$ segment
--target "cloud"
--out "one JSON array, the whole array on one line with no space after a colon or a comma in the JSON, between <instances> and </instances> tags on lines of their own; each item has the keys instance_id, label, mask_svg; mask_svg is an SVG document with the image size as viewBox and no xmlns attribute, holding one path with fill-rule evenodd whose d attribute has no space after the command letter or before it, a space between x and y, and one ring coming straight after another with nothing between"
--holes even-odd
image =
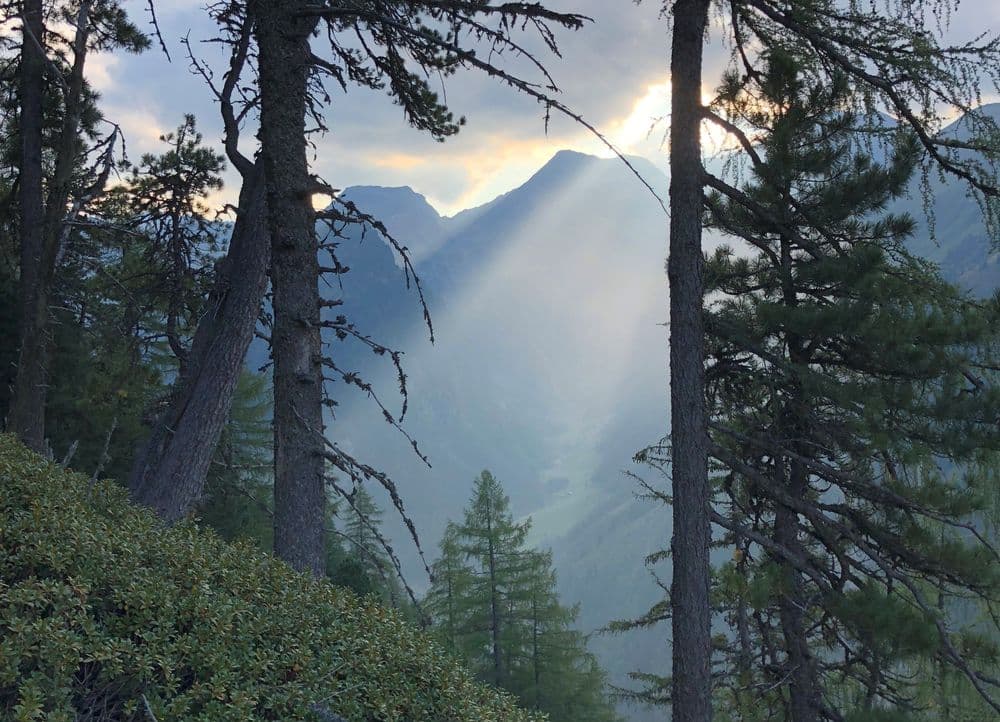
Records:
<instances>
[{"instance_id":1,"label":"cloud","mask_svg":"<svg viewBox=\"0 0 1000 722\"><path fill-rule=\"evenodd\" d=\"M382 92L353 88L345 94L333 86L326 118L331 132L315 139L315 169L336 187L362 184L408 185L423 193L445 214L482 203L520 183L561 147L607 156L609 152L590 133L566 118L553 114L547 129L542 105L478 71L460 71L440 88L453 112L469 120L459 135L441 144L408 126L400 108ZM547 5L559 11L577 11L594 19L577 32L557 31L561 57L550 55L538 38L524 37L525 48L537 52L560 90L559 99L594 125L627 153L646 156L661 166L665 163L664 123L649 131L655 118L666 116L669 102L668 23L660 17L661 3L648 0L636 6L620 0L548 0ZM221 126L212 96L202 79L191 73L180 38L190 33L193 49L220 77L227 64L221 47L208 41L215 31L199 0L183 0L157 5L161 28L174 62L169 64L156 46L141 56L95 56L91 79L102 92L107 117L125 124L131 148L146 150L161 130L176 127L184 113L195 113L207 141L221 147ZM949 37L966 38L1000 20L1000 7L956 13ZM710 34L705 57L706 90L711 92L731 54L716 32ZM497 61L535 80L545 79L522 58L506 55ZM226 191L231 202L238 193L239 178L230 171ZM255 130L251 122L244 132L244 147L253 154ZM141 25L145 15L136 12L134 20Z\"/></svg>"}]
</instances>

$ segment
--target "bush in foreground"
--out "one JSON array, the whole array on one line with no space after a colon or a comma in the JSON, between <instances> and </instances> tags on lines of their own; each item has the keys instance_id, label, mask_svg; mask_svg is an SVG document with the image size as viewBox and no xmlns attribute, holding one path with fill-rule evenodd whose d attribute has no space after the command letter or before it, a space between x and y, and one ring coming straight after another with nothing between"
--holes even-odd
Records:
<instances>
[{"instance_id":1,"label":"bush in foreground","mask_svg":"<svg viewBox=\"0 0 1000 722\"><path fill-rule=\"evenodd\" d=\"M323 720L338 715L357 722L531 722L540 718L518 709L508 696L477 683L423 634L378 603L303 575L247 545L229 544L190 523L164 529L152 514L129 505L125 493L111 481L90 485L85 477L66 472L26 450L10 436L0 435L0 718L20 721L175 720Z\"/></svg>"}]
</instances>

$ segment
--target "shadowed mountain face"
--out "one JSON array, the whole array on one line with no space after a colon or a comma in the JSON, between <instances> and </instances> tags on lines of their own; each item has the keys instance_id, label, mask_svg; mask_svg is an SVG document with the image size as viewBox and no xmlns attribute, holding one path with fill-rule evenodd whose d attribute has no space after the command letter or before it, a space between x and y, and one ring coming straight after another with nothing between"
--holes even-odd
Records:
<instances>
[{"instance_id":1,"label":"shadowed mountain face","mask_svg":"<svg viewBox=\"0 0 1000 722\"><path fill-rule=\"evenodd\" d=\"M661 594L641 562L644 556L667 545L670 532L669 510L634 499L635 488L621 474L637 450L667 434L667 301L665 272L666 216L658 202L620 162L563 151L520 187L485 205L444 219L421 196L408 188L355 187L344 196L384 222L390 234L409 249L433 318L435 343L431 345L414 288L408 289L399 259L377 233L341 240L336 256L351 270L323 294L344 300L343 312L378 341L402 350L410 399L404 424L432 465L427 468L368 398L338 382L329 391L340 403L327 435L360 458L390 474L417 525L428 561L432 560L446 520L459 518L477 472L487 467L505 484L515 514L534 517L534 543L552 547L564 602L581 602L581 627L589 632L614 619L642 614ZM976 205L959 183L932 179L937 242L931 241L924 224L912 247L941 265L947 277L983 296L1000 286L999 254L990 251ZM626 672L639 668L663 673L670 666L665 630L623 638L595 637L590 644L616 683L626 683ZM329 348L341 369L361 372L392 410L399 411L396 374L389 360L348 339ZM398 524L389 529L416 589L426 585L416 552ZM668 179L646 160L634 159L637 169L665 200ZM925 218L916 181L912 198L892 209ZM636 709L627 711L633 720L656 718ZM669 580L668 567L657 571Z\"/></svg>"},{"instance_id":2,"label":"shadowed mountain face","mask_svg":"<svg viewBox=\"0 0 1000 722\"><path fill-rule=\"evenodd\" d=\"M405 441L394 434L367 401L345 392L329 433L341 443L392 472L431 543L435 542L446 519L458 516L475 475L488 467L503 481L518 512L531 513L561 500L573 508L617 479L617 469L635 452L635 439L650 440L664 434L666 333L660 323L666 314L666 292L663 280L664 216L656 200L618 163L563 151L521 187L480 208L440 219L420 196L406 189L351 188L344 194L367 212L383 219L390 233L410 248L434 320L435 344L430 345L414 289L407 290L399 261L375 233L361 242L343 240L336 254L352 270L343 276L343 312L379 340L403 351L411 398L406 425L434 466L423 469ZM392 365L349 341L331 350L345 367L356 368L390 394L395 386ZM666 191L664 176L647 164L641 171ZM551 535L549 523L539 533Z\"/></svg>"}]
</instances>

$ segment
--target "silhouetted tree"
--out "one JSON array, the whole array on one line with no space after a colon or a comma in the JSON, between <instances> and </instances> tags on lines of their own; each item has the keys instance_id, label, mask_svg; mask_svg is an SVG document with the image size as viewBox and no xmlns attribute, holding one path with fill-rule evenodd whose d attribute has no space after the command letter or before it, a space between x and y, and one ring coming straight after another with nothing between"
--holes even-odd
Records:
<instances>
[{"instance_id":1,"label":"silhouetted tree","mask_svg":"<svg viewBox=\"0 0 1000 722\"><path fill-rule=\"evenodd\" d=\"M996 82L1000 73L1000 42L987 36L964 43L944 42L941 36L957 0L912 0L861 5L830 0L724 0L719 3L717 30L732 49L732 62L740 80L750 91L762 82L761 54L781 46L793 47L818 72L844 74L852 91L848 102L877 118L877 109L893 114L916 135L927 163L969 184L984 202L988 222L995 220L997 192L991 164L997 159L996 124L987 116L973 112L982 79ZM702 56L712 2L708 0L677 0L664 6L672 21L670 137L670 253L668 263L670 294L671 468L673 508L671 605L673 641L672 702L674 722L705 722L711 718L709 559L710 531L710 486L708 480L708 439L704 389L703 262L701 252L701 220L706 188L712 188L733 200L742 200L739 190L705 171L702 163L701 126L706 119L722 128L753 158L754 139L702 103ZM969 140L941 137L935 133L944 114L953 110L968 112ZM886 130L876 123L868 132L876 138ZM968 150L982 151L986 156L970 157Z\"/></svg>"},{"instance_id":2,"label":"silhouetted tree","mask_svg":"<svg viewBox=\"0 0 1000 722\"><path fill-rule=\"evenodd\" d=\"M138 52L146 48L150 41L131 24L117 0L87 0L45 3L41 0L7 3L6 12L19 18L21 41L18 71L18 87L20 158L18 183L18 230L20 241L20 315L17 371L6 426L31 448L41 451L44 446L46 393L51 339L48 320L52 281L64 247L70 221L102 193L113 164L117 129L92 146L82 134L85 113L93 101L83 76L88 54L93 51L116 49ZM46 97L58 92L59 129L47 146L52 159L45 159ZM68 41L45 19L66 22L72 30ZM86 170L88 156L97 156L95 166Z\"/></svg>"}]
</instances>

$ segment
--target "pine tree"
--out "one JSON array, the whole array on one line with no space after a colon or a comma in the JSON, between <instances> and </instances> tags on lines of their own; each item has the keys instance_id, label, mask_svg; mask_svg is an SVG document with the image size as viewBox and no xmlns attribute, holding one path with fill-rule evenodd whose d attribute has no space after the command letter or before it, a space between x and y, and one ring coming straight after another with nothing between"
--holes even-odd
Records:
<instances>
[{"instance_id":1,"label":"pine tree","mask_svg":"<svg viewBox=\"0 0 1000 722\"><path fill-rule=\"evenodd\" d=\"M515 694L523 705L546 712L553 722L615 722L619 719L605 696L606 676L586 648L584 636L573 628L579 609L560 605L551 553L535 551L525 546L531 520L516 524L509 510L509 501L498 480L485 470L476 480L463 525L449 524L441 543L441 556L433 565L434 579L426 600L436 632L447 649L465 661L479 676Z\"/></svg>"},{"instance_id":2,"label":"pine tree","mask_svg":"<svg viewBox=\"0 0 1000 722\"><path fill-rule=\"evenodd\" d=\"M515 37L523 31L538 33L547 51L556 51L554 27L578 29L586 18L550 10L539 3L506 3L496 6L473 0L453 2L394 2L354 5L298 0L219 0L209 10L222 28L221 41L232 48L230 69L221 88L216 89L226 126L228 156L248 181L250 165L258 170L263 200L250 206L270 239L273 321L271 333L275 383L275 552L298 569L320 574L323 566L324 457L355 481L368 478L392 487L391 481L332 444L324 444L324 405L334 401L324 396L325 373L371 392L371 387L324 352L324 328L341 339L357 339L384 355L388 350L360 333L344 315L329 317L318 292L320 247L314 223L319 216L338 228L351 224L386 230L377 220L338 198L338 192L311 173L307 156L307 124L326 130L322 109L330 98L322 84L329 79L341 87L386 88L411 125L441 141L457 132L463 121L454 117L431 88L426 78L448 76L462 66L481 70L542 101L548 100L536 85L494 63L505 49L532 56ZM236 86L248 106L259 110L260 164L252 164L236 150L239 133ZM196 415L170 427L200 445L214 434L196 433L214 424L229 401L227 395L211 391L208 419ZM171 476L156 469L172 460L166 454L144 463L158 487L176 486ZM254 329L241 326L226 345L245 350ZM328 194L333 206L322 214L315 213L311 199L318 194ZM240 72L256 60L256 83L240 84ZM160 510L169 518L183 515L183 499ZM197 487L202 481L193 473L184 477L184 487ZM398 428L400 420L379 403L387 419ZM403 245L393 245L412 272ZM231 386L234 369L228 368L224 380ZM247 291L238 275L229 279ZM328 272L343 273L338 262ZM404 512L393 489L394 504ZM424 309L431 336L430 314ZM487 45L492 53L478 52Z\"/></svg>"},{"instance_id":3,"label":"pine tree","mask_svg":"<svg viewBox=\"0 0 1000 722\"><path fill-rule=\"evenodd\" d=\"M751 156L755 139L702 103L702 59L713 5L719 8L718 21L710 30L732 49L732 67L751 93L760 87L762 55L778 47L794 47L817 73L842 73L851 89L848 105L895 116L918 137L927 164L966 184L982 202L989 226L996 236L1000 190L996 172L998 127L990 117L975 111L983 84L995 84L1000 73L1000 37L987 33L966 42L954 42L944 34L959 0L913 0L858 3L829 0L730 0L716 4L708 0L674 0L663 5L671 20L670 203L668 276L670 289L671 487L673 522L671 546L673 579L671 587L673 665L670 696L673 722L708 722L711 718L711 652L709 583L710 503L704 366L702 214L706 188L716 189L735 202L742 201L737 188L704 170L701 141L703 120L714 123ZM972 137L966 143L939 136L936 131L950 112L966 113Z\"/></svg>"},{"instance_id":4,"label":"pine tree","mask_svg":"<svg viewBox=\"0 0 1000 722\"><path fill-rule=\"evenodd\" d=\"M108 455L103 472L124 480L136 447L147 432L149 419L172 390L167 386L184 366L195 323L207 297L217 245L218 225L199 199L220 184L221 159L204 146L190 116L176 133L164 135L165 152L145 155L129 174L127 183L114 188L99 199L73 225L62 243L62 257L53 291L54 341L49 371L47 436L60 456L70 446L78 443L73 462L89 474Z\"/></svg>"},{"instance_id":5,"label":"pine tree","mask_svg":"<svg viewBox=\"0 0 1000 722\"><path fill-rule=\"evenodd\" d=\"M738 77L728 77L721 92L732 121L763 131L760 157L739 201L712 194L705 224L741 239L750 249L749 257L721 248L706 264L710 452L724 469L717 475L724 510L715 514L737 556L720 575L717 594L737 624L737 634L724 646L731 689L769 690L751 700L722 695L742 719L758 719L764 710L795 722L914 712L912 674L935 659L954 669L998 711L987 673L999 649L993 639L938 605L936 592L979 599L989 608L1000 589L995 550L983 539L970 538L971 521L982 511L989 480L982 466L1000 451L1000 389L983 366L996 356L1000 305L970 300L942 280L937 269L907 253L904 243L914 226L911 218L885 214L886 205L905 191L917 158L917 141L901 132L885 164L875 163L850 135L861 120L845 109L850 88L845 75L824 83L792 52L771 51L759 95L746 93Z\"/></svg>"},{"instance_id":6,"label":"pine tree","mask_svg":"<svg viewBox=\"0 0 1000 722\"><path fill-rule=\"evenodd\" d=\"M149 46L149 40L129 20L117 1L44 2L40 0L25 0L16 4L19 17L21 42L18 69L18 136L20 143L17 227L20 241L19 344L17 367L6 425L34 450L44 450L46 393L52 341L49 320L53 283L66 238L67 220L73 220L96 198L103 194L112 166L118 131L92 145L84 132L95 120L85 116L93 110L93 97L84 76L88 55L95 51L121 49L137 53ZM46 18L63 18L74 27L71 41L46 27ZM45 130L55 110L59 127L53 138L46 139ZM102 158L95 169L87 169L87 156L90 151ZM59 97L56 107L46 107L46 97Z\"/></svg>"},{"instance_id":7,"label":"pine tree","mask_svg":"<svg viewBox=\"0 0 1000 722\"><path fill-rule=\"evenodd\" d=\"M205 300L210 290L215 261L219 256L219 240L223 234L222 226L204 200L209 194L222 188L223 157L205 145L193 115L186 115L178 129L159 138L168 148L160 154L145 154L133 169L129 184L122 192L127 193L132 227L140 231L148 240L143 257L149 284L143 295L160 300L161 333L176 361L178 377L186 377L192 337Z\"/></svg>"}]
</instances>

